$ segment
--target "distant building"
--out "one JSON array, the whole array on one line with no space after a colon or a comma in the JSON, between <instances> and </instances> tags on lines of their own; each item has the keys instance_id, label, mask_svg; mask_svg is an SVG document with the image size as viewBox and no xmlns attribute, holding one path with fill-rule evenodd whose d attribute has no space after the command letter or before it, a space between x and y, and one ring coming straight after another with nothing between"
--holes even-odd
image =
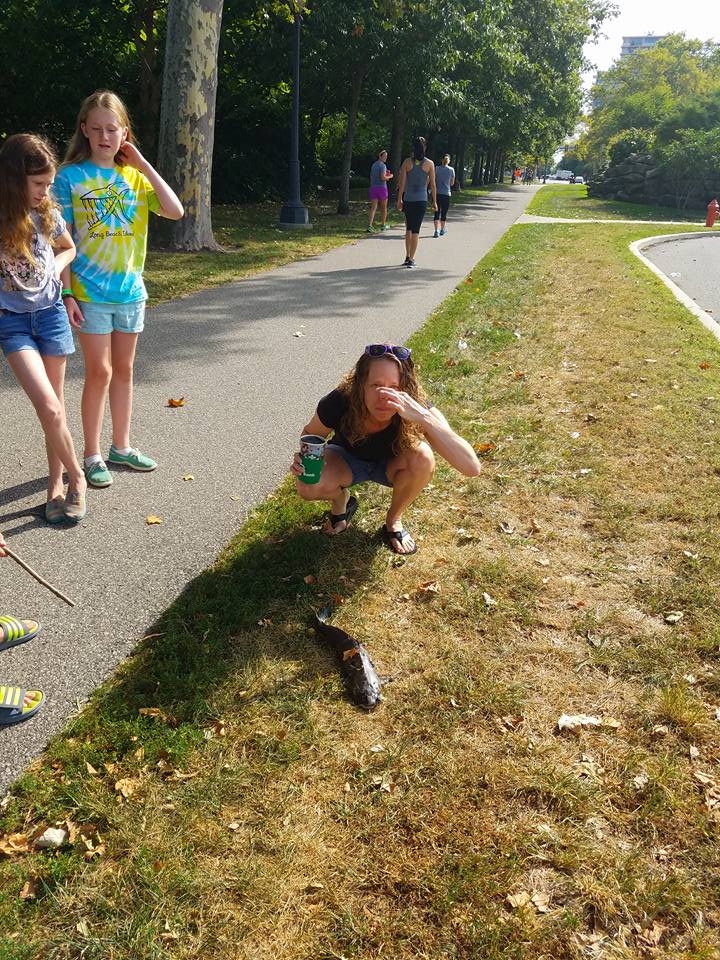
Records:
<instances>
[{"instance_id":1,"label":"distant building","mask_svg":"<svg viewBox=\"0 0 720 960\"><path fill-rule=\"evenodd\" d=\"M657 36L650 34L642 36L627 36L622 39L621 57L627 56L635 52L653 47L660 41L664 40L667 35Z\"/></svg>"}]
</instances>

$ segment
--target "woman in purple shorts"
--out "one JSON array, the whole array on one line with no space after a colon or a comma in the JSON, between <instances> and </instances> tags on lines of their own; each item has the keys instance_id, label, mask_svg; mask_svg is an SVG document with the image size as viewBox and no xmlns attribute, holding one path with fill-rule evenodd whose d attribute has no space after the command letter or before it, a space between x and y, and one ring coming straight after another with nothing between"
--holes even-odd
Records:
<instances>
[{"instance_id":1,"label":"woman in purple shorts","mask_svg":"<svg viewBox=\"0 0 720 960\"><path fill-rule=\"evenodd\" d=\"M379 152L377 160L372 164L370 172L370 180L369 197L371 205L367 233L374 233L374 217L379 204L382 216L381 227L383 231L389 229L386 222L387 218L387 211L388 191L387 182L394 176L386 167L387 151L383 149Z\"/></svg>"}]
</instances>

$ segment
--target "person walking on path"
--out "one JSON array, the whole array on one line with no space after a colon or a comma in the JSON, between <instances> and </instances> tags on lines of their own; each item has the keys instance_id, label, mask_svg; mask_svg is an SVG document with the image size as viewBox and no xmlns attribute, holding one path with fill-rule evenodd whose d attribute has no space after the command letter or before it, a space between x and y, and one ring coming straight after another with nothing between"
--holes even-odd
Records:
<instances>
[{"instance_id":1,"label":"person walking on path","mask_svg":"<svg viewBox=\"0 0 720 960\"><path fill-rule=\"evenodd\" d=\"M0 726L8 726L28 719L37 713L44 701L44 694L39 690L29 690L0 682ZM0 651L25 643L37 636L41 629L37 622L30 620L19 620L10 616L0 616ZM0 531L0 558L7 557L5 547L7 546L2 533Z\"/></svg>"},{"instance_id":2,"label":"person walking on path","mask_svg":"<svg viewBox=\"0 0 720 960\"><path fill-rule=\"evenodd\" d=\"M405 237L406 257L403 265L409 268L416 267L415 258L419 240L419 235L427 204L428 187L430 189L433 211L437 210L437 204L435 174L435 166L425 155L426 138L418 137L413 142L412 156L405 160L400 169L397 192L397 209L404 213L406 221L406 233Z\"/></svg>"},{"instance_id":3,"label":"person walking on path","mask_svg":"<svg viewBox=\"0 0 720 960\"><path fill-rule=\"evenodd\" d=\"M388 171L386 164L388 152L384 149L379 152L377 160L372 164L370 172L370 185L369 192L370 206L369 223L367 233L374 233L374 219L378 205L380 206L381 218L381 230L388 230L387 222L388 182L394 175Z\"/></svg>"},{"instance_id":4,"label":"person walking on path","mask_svg":"<svg viewBox=\"0 0 720 960\"><path fill-rule=\"evenodd\" d=\"M452 188L455 184L455 170L449 163L451 155L445 154L440 165L435 166L435 171L437 202L437 208L434 214L434 238L447 234L446 225L447 215L450 203ZM440 228L438 233L438 223Z\"/></svg>"},{"instance_id":5,"label":"person walking on path","mask_svg":"<svg viewBox=\"0 0 720 960\"><path fill-rule=\"evenodd\" d=\"M351 486L372 481L392 489L391 501L380 533L385 544L396 554L413 554L418 548L402 521L403 514L432 479L435 465L434 452L465 476L474 477L480 474L480 463L471 445L454 432L441 412L427 401L417 379L409 347L384 343L368 345L356 364L335 389L321 399L313 416L303 429L303 434L312 434L325 438L334 430L331 442L327 446L319 482L311 485L303 481L303 465L300 454L296 454L291 468L299 495L306 500L328 500L331 507L323 528L326 535L336 535L346 530L358 506L357 499L348 492Z\"/></svg>"},{"instance_id":6,"label":"person walking on path","mask_svg":"<svg viewBox=\"0 0 720 960\"><path fill-rule=\"evenodd\" d=\"M84 465L88 482L94 487L108 487L113 479L99 450L105 402L109 393L113 436L108 461L144 472L155 470L157 463L130 445L134 361L138 335L143 329L147 294L142 275L146 253L149 212L175 221L183 216L183 206L173 191L135 146L129 117L124 103L111 91L97 91L82 102L75 131L54 188L77 246L78 258L63 272L63 295L70 320L79 325L79 338L85 362L85 380L81 404L85 446Z\"/></svg>"},{"instance_id":7,"label":"person walking on path","mask_svg":"<svg viewBox=\"0 0 720 960\"><path fill-rule=\"evenodd\" d=\"M65 223L49 194L55 176L56 160L53 150L43 138L29 134L18 134L8 138L0 151L0 346L18 382L33 404L44 433L48 464L47 501L44 515L50 524L66 519L76 522L85 517L87 484L76 455L66 421L64 401L64 382L67 356L75 351L69 320L61 296L60 272L67 268L75 255L75 248ZM68 473L68 489L65 495L63 470Z\"/></svg>"}]
</instances>

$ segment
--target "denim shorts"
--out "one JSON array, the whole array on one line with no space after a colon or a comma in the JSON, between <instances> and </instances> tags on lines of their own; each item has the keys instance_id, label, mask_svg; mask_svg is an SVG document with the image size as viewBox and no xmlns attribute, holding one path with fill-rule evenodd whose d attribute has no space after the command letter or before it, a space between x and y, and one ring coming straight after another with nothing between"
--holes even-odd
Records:
<instances>
[{"instance_id":1,"label":"denim shorts","mask_svg":"<svg viewBox=\"0 0 720 960\"><path fill-rule=\"evenodd\" d=\"M60 299L56 304L39 310L25 313L17 313L0 310L0 347L6 357L12 353L23 350L34 350L42 356L65 356L76 351L67 314L63 303Z\"/></svg>"},{"instance_id":2,"label":"denim shorts","mask_svg":"<svg viewBox=\"0 0 720 960\"><path fill-rule=\"evenodd\" d=\"M358 458L341 446L329 442L326 449L332 451L341 457L351 470L352 476L351 486L368 482L374 482L392 488L392 484L388 479L386 471L388 460L378 461L366 461Z\"/></svg>"},{"instance_id":3,"label":"denim shorts","mask_svg":"<svg viewBox=\"0 0 720 960\"><path fill-rule=\"evenodd\" d=\"M101 303L86 301L77 301L84 318L79 332L91 334L109 334L113 332L119 332L135 334L142 332L144 328L145 300L128 303Z\"/></svg>"}]
</instances>

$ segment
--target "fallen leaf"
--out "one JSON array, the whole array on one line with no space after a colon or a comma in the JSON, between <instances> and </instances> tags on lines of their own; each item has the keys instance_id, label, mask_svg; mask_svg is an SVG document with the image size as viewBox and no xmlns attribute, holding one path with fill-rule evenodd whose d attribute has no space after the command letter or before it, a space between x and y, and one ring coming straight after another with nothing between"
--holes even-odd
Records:
<instances>
[{"instance_id":1,"label":"fallen leaf","mask_svg":"<svg viewBox=\"0 0 720 960\"><path fill-rule=\"evenodd\" d=\"M445 366L450 368L455 366L456 364L457 366L457 361L452 358L448 358L445 362Z\"/></svg>"},{"instance_id":2,"label":"fallen leaf","mask_svg":"<svg viewBox=\"0 0 720 960\"><path fill-rule=\"evenodd\" d=\"M325 889L325 885L322 883L314 881L306 885L303 892L310 893L316 893L321 891Z\"/></svg>"},{"instance_id":3,"label":"fallen leaf","mask_svg":"<svg viewBox=\"0 0 720 960\"><path fill-rule=\"evenodd\" d=\"M699 368L703 370L709 369L711 365L708 361L703 361L699 364Z\"/></svg>"},{"instance_id":4,"label":"fallen leaf","mask_svg":"<svg viewBox=\"0 0 720 960\"><path fill-rule=\"evenodd\" d=\"M184 396L177 399L169 398L167 402L167 406L171 408L176 408L185 406L185 400Z\"/></svg>"},{"instance_id":5,"label":"fallen leaf","mask_svg":"<svg viewBox=\"0 0 720 960\"><path fill-rule=\"evenodd\" d=\"M138 709L139 715L164 720L166 719L166 714L160 708L154 707L144 707ZM113 772L110 769L109 772Z\"/></svg>"},{"instance_id":6,"label":"fallen leaf","mask_svg":"<svg viewBox=\"0 0 720 960\"><path fill-rule=\"evenodd\" d=\"M0 837L0 854L9 857L29 853L30 849L29 840L27 836L21 833L15 833Z\"/></svg>"},{"instance_id":7,"label":"fallen leaf","mask_svg":"<svg viewBox=\"0 0 720 960\"><path fill-rule=\"evenodd\" d=\"M525 718L521 715L507 715L502 717L500 721L503 726L512 731L517 730L522 724Z\"/></svg>"},{"instance_id":8,"label":"fallen leaf","mask_svg":"<svg viewBox=\"0 0 720 960\"><path fill-rule=\"evenodd\" d=\"M128 799L136 793L139 786L139 780L129 777L127 778L122 778L115 782L114 788L116 792L121 794L126 799Z\"/></svg>"},{"instance_id":9,"label":"fallen leaf","mask_svg":"<svg viewBox=\"0 0 720 960\"><path fill-rule=\"evenodd\" d=\"M146 525L153 525L162 524L163 520L159 517L154 515L148 515L146 518Z\"/></svg>"},{"instance_id":10,"label":"fallen leaf","mask_svg":"<svg viewBox=\"0 0 720 960\"><path fill-rule=\"evenodd\" d=\"M306 584L313 584L317 583L317 578L313 575L306 575L303 579Z\"/></svg>"},{"instance_id":11,"label":"fallen leaf","mask_svg":"<svg viewBox=\"0 0 720 960\"><path fill-rule=\"evenodd\" d=\"M188 481L192 481L196 478L191 474L187 474L183 476L183 480L187 482Z\"/></svg>"},{"instance_id":12,"label":"fallen leaf","mask_svg":"<svg viewBox=\"0 0 720 960\"><path fill-rule=\"evenodd\" d=\"M538 913L545 913L549 912L549 897L543 893L536 893L531 896L531 901L536 908Z\"/></svg>"},{"instance_id":13,"label":"fallen leaf","mask_svg":"<svg viewBox=\"0 0 720 960\"><path fill-rule=\"evenodd\" d=\"M426 581L419 585L417 589L418 593L423 593L438 594L440 591L440 585L438 581Z\"/></svg>"},{"instance_id":14,"label":"fallen leaf","mask_svg":"<svg viewBox=\"0 0 720 960\"><path fill-rule=\"evenodd\" d=\"M499 528L501 532L507 535L511 535L515 533L515 528L510 522L503 521L499 524Z\"/></svg>"},{"instance_id":15,"label":"fallen leaf","mask_svg":"<svg viewBox=\"0 0 720 960\"><path fill-rule=\"evenodd\" d=\"M664 619L666 623L671 624L675 624L682 620L685 614L681 611L669 611L664 614Z\"/></svg>"},{"instance_id":16,"label":"fallen leaf","mask_svg":"<svg viewBox=\"0 0 720 960\"><path fill-rule=\"evenodd\" d=\"M26 881L19 895L20 899L23 900L34 899L37 895L40 883L39 878L33 877Z\"/></svg>"},{"instance_id":17,"label":"fallen leaf","mask_svg":"<svg viewBox=\"0 0 720 960\"><path fill-rule=\"evenodd\" d=\"M497 605L497 601L490 596L487 592L483 592L482 596L486 606L491 607Z\"/></svg>"},{"instance_id":18,"label":"fallen leaf","mask_svg":"<svg viewBox=\"0 0 720 960\"><path fill-rule=\"evenodd\" d=\"M86 920L82 919L76 925L76 931L86 938L89 938L90 934L89 928L88 924Z\"/></svg>"},{"instance_id":19,"label":"fallen leaf","mask_svg":"<svg viewBox=\"0 0 720 960\"><path fill-rule=\"evenodd\" d=\"M524 891L517 894L509 895L506 899L508 904L514 909L521 908L527 906L531 903L532 899L529 893Z\"/></svg>"},{"instance_id":20,"label":"fallen leaf","mask_svg":"<svg viewBox=\"0 0 720 960\"><path fill-rule=\"evenodd\" d=\"M88 774L93 775L97 775L98 772L96 768L93 767L90 763L86 761L86 770Z\"/></svg>"},{"instance_id":21,"label":"fallen leaf","mask_svg":"<svg viewBox=\"0 0 720 960\"><path fill-rule=\"evenodd\" d=\"M700 750L694 745L690 745L689 750L689 756L691 760L695 760L699 758L700 754Z\"/></svg>"},{"instance_id":22,"label":"fallen leaf","mask_svg":"<svg viewBox=\"0 0 720 960\"><path fill-rule=\"evenodd\" d=\"M306 337L304 333L300 331L297 331L292 335L297 338L301 338Z\"/></svg>"},{"instance_id":23,"label":"fallen leaf","mask_svg":"<svg viewBox=\"0 0 720 960\"><path fill-rule=\"evenodd\" d=\"M496 449L496 444L491 442L485 442L475 446L475 452L480 455L482 455L491 452Z\"/></svg>"},{"instance_id":24,"label":"fallen leaf","mask_svg":"<svg viewBox=\"0 0 720 960\"><path fill-rule=\"evenodd\" d=\"M236 821L231 822L227 824L227 829L231 830L232 832L236 831L240 828L240 824Z\"/></svg>"},{"instance_id":25,"label":"fallen leaf","mask_svg":"<svg viewBox=\"0 0 720 960\"><path fill-rule=\"evenodd\" d=\"M520 380L524 379L526 375L524 371L513 371L513 376L515 380Z\"/></svg>"}]
</instances>

